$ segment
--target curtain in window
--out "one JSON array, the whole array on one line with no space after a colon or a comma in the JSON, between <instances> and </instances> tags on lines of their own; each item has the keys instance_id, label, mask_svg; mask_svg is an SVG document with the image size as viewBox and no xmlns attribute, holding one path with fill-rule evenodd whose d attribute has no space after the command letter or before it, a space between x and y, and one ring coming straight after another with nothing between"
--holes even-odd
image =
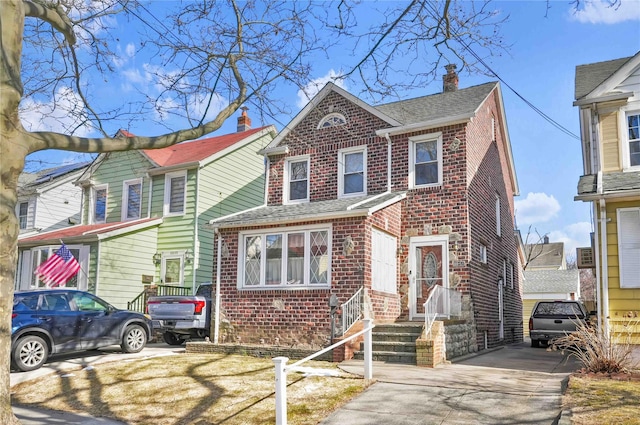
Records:
<instances>
[{"instance_id":1,"label":"curtain in window","mask_svg":"<svg viewBox=\"0 0 640 425\"><path fill-rule=\"evenodd\" d=\"M328 247L328 231L319 231L315 232L310 232L310 284L324 284L328 283L329 256Z\"/></svg>"},{"instance_id":2,"label":"curtain in window","mask_svg":"<svg viewBox=\"0 0 640 425\"><path fill-rule=\"evenodd\" d=\"M289 234L287 238L287 284L298 285L304 283L304 233L295 233L293 234Z\"/></svg>"},{"instance_id":3,"label":"curtain in window","mask_svg":"<svg viewBox=\"0 0 640 425\"><path fill-rule=\"evenodd\" d=\"M282 264L282 234L277 234L275 235L267 235L266 238L266 285L277 285L281 284Z\"/></svg>"}]
</instances>

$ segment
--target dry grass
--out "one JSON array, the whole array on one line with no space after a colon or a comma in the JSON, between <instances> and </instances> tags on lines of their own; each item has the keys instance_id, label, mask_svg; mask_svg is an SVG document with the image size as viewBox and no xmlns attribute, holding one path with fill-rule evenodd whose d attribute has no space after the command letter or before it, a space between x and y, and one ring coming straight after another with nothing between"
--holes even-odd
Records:
<instances>
[{"instance_id":1,"label":"dry grass","mask_svg":"<svg viewBox=\"0 0 640 425\"><path fill-rule=\"evenodd\" d=\"M640 381L618 381L610 379L598 379L587 377L571 376L569 386L564 399L566 408L570 408L573 413L573 425L590 425L594 424L605 425L640 425Z\"/></svg>"},{"instance_id":2,"label":"dry grass","mask_svg":"<svg viewBox=\"0 0 640 425\"><path fill-rule=\"evenodd\" d=\"M85 412L95 416L109 417L132 425L139 424L275 424L274 365L271 360L235 355L213 354L181 354L172 356L97 365L93 369L65 372L71 376L52 375L12 387L12 403L35 406L64 411ZM367 384L365 380L343 373L338 377L307 377L289 372L287 381L288 409L288 421L292 424L310 424L317 423L338 407L364 390ZM337 369L336 364L324 362L310 362L308 366Z\"/></svg>"}]
</instances>

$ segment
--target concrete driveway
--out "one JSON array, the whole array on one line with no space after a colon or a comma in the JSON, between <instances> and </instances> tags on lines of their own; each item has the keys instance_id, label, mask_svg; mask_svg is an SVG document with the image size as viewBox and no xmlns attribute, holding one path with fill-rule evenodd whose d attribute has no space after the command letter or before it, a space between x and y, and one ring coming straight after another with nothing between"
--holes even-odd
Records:
<instances>
[{"instance_id":1,"label":"concrete driveway","mask_svg":"<svg viewBox=\"0 0 640 425\"><path fill-rule=\"evenodd\" d=\"M550 352L543 348L531 348L527 342L505 347L432 369L412 366L374 362L373 375L376 382L359 396L329 416L320 424L327 425L349 424L354 425L384 424L388 425L521 424L557 424L561 414L561 402L568 375L580 367L573 357L567 358L558 352ZM346 361L341 366L345 371L363 375L363 361Z\"/></svg>"},{"instance_id":2,"label":"concrete driveway","mask_svg":"<svg viewBox=\"0 0 640 425\"><path fill-rule=\"evenodd\" d=\"M23 372L11 371L10 376L10 384L11 386L49 374L63 372L63 371L81 368L101 363L117 361L128 361L134 359L145 358L164 355L169 355L185 351L185 347L181 346L177 347L168 345L164 343L148 343L146 347L139 353L123 353L119 346L115 345L95 350L64 354L51 357L43 367L29 372Z\"/></svg>"}]
</instances>

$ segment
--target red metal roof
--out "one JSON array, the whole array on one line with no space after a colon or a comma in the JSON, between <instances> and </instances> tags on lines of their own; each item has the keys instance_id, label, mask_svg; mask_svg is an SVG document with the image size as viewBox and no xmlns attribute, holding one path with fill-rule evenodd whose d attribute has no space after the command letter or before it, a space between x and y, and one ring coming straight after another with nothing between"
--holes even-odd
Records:
<instances>
[{"instance_id":1,"label":"red metal roof","mask_svg":"<svg viewBox=\"0 0 640 425\"><path fill-rule=\"evenodd\" d=\"M163 167L203 160L229 147L242 140L267 128L268 126L262 127L241 132L233 133L215 137L184 142L175 145L160 149L147 149L142 151L159 166Z\"/></svg>"},{"instance_id":2,"label":"red metal roof","mask_svg":"<svg viewBox=\"0 0 640 425\"><path fill-rule=\"evenodd\" d=\"M104 223L98 224L73 226L63 229L46 232L22 239L18 241L18 245L26 244L30 244L34 242L57 241L64 241L70 238L102 234L136 225L142 224L159 219L157 218L147 218L139 220L122 222Z\"/></svg>"}]
</instances>

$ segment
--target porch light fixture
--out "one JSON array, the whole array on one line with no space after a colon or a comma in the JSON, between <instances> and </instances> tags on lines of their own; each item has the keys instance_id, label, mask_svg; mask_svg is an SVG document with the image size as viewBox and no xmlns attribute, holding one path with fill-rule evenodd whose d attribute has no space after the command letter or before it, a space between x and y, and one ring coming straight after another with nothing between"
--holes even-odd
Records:
<instances>
[{"instance_id":1,"label":"porch light fixture","mask_svg":"<svg viewBox=\"0 0 640 425\"><path fill-rule=\"evenodd\" d=\"M153 255L153 263L157 265L161 263L162 255L161 253L157 252Z\"/></svg>"},{"instance_id":2,"label":"porch light fixture","mask_svg":"<svg viewBox=\"0 0 640 425\"><path fill-rule=\"evenodd\" d=\"M188 248L185 252L184 257L186 263L191 263L193 259L193 252L189 249Z\"/></svg>"}]
</instances>

